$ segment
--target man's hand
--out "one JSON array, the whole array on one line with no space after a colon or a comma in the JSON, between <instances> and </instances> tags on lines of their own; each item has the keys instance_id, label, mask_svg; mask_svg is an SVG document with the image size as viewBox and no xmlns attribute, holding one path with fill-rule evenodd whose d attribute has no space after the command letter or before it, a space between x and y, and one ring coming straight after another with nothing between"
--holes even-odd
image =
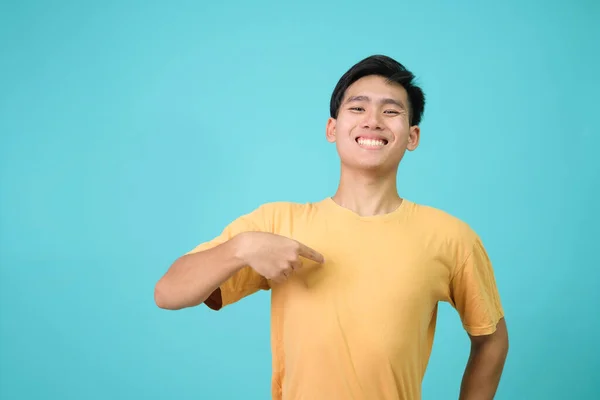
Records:
<instances>
[{"instance_id":1,"label":"man's hand","mask_svg":"<svg viewBox=\"0 0 600 400\"><path fill-rule=\"evenodd\" d=\"M241 259L244 263L252 268L258 273L266 278L278 283L285 281L293 271L302 267L302 261L301 257L320 263L324 263L324 257L316 251L297 241L280 235L261 232L246 232L238 235L237 257Z\"/></svg>"}]
</instances>

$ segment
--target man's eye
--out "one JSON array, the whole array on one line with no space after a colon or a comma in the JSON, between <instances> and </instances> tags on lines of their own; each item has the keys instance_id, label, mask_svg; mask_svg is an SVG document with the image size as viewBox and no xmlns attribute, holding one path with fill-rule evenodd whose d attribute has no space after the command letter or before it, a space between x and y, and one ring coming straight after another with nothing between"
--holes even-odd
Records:
<instances>
[{"instance_id":1,"label":"man's eye","mask_svg":"<svg viewBox=\"0 0 600 400\"><path fill-rule=\"evenodd\" d=\"M365 110L361 107L351 107L350 110L355 111L363 111Z\"/></svg>"},{"instance_id":2,"label":"man's eye","mask_svg":"<svg viewBox=\"0 0 600 400\"><path fill-rule=\"evenodd\" d=\"M399 112L395 110L386 110L385 113L390 114L399 114Z\"/></svg>"}]
</instances>

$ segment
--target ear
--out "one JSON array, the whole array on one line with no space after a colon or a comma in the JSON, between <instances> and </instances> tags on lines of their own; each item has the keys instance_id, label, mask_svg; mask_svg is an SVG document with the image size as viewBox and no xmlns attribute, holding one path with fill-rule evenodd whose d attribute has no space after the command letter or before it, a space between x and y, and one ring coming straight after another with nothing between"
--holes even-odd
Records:
<instances>
[{"instance_id":1,"label":"ear","mask_svg":"<svg viewBox=\"0 0 600 400\"><path fill-rule=\"evenodd\" d=\"M336 119L332 118L329 118L327 122L326 131L326 138L328 142L333 143L336 141Z\"/></svg>"},{"instance_id":2,"label":"ear","mask_svg":"<svg viewBox=\"0 0 600 400\"><path fill-rule=\"evenodd\" d=\"M413 151L418 147L420 139L420 130L419 126L413 126L410 128L408 140L407 150L412 151Z\"/></svg>"}]
</instances>

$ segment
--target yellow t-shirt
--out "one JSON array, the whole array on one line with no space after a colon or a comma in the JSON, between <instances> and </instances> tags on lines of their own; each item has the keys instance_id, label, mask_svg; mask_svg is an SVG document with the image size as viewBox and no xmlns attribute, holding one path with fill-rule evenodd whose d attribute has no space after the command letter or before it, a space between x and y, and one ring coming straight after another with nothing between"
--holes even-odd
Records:
<instances>
[{"instance_id":1,"label":"yellow t-shirt","mask_svg":"<svg viewBox=\"0 0 600 400\"><path fill-rule=\"evenodd\" d=\"M214 310L229 305L260 290L271 290L272 399L345 400L413 400L420 399L422 381L432 349L438 302L448 302L457 310L466 331L472 335L492 334L503 313L491 263L479 237L467 224L440 210L406 200L393 212L383 215L362 217L327 198L319 202L303 204L287 202L268 203L232 222L218 237L195 248L192 253L218 245L244 231L270 232L295 239L323 254L326 262L322 265L303 259L304 266L281 285L268 281L248 266L224 283L205 303Z\"/></svg>"}]
</instances>

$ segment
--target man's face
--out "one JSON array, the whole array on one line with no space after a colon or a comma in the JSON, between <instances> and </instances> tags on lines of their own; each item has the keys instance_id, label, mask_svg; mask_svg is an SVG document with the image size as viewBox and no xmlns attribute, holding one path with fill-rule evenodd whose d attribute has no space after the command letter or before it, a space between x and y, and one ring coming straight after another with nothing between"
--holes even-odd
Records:
<instances>
[{"instance_id":1,"label":"man's face","mask_svg":"<svg viewBox=\"0 0 600 400\"><path fill-rule=\"evenodd\" d=\"M341 103L337 119L329 119L327 126L327 141L335 143L343 165L352 168L370 170L379 170L383 172L397 168L406 150L412 151L417 147L420 134L418 126L410 127L407 91L400 85L386 82L385 78L377 76L368 76L358 80L348 88Z\"/></svg>"}]
</instances>

